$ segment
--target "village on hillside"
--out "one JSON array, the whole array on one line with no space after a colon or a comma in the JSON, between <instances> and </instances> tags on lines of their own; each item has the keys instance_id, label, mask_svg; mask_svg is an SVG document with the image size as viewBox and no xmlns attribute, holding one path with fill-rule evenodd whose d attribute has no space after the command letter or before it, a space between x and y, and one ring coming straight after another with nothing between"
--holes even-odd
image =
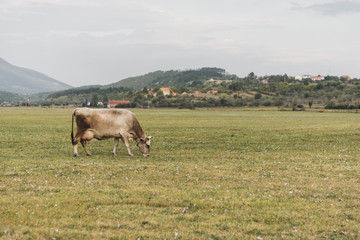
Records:
<instances>
[{"instance_id":1,"label":"village on hillside","mask_svg":"<svg viewBox=\"0 0 360 240\"><path fill-rule=\"evenodd\" d=\"M91 97L86 98L85 106L92 107L125 108L142 107L140 108L159 107L195 108L208 107L257 107L262 106L266 107L275 106L279 108L290 108L294 110L301 110L314 107L323 108L360 109L359 90L360 81L357 79L352 79L347 75L343 75L338 77L302 75L291 77L284 75L271 76L248 78L237 80L221 79L223 80L210 79L206 80L204 84L193 87L182 88L168 87L144 88L138 91L128 90L103 96L99 94L93 93Z\"/></svg>"}]
</instances>

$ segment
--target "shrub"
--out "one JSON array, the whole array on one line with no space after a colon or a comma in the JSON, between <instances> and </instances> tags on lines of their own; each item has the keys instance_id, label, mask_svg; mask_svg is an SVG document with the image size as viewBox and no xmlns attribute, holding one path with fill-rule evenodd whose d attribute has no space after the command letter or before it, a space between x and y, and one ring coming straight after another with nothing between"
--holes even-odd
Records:
<instances>
[{"instance_id":1,"label":"shrub","mask_svg":"<svg viewBox=\"0 0 360 240\"><path fill-rule=\"evenodd\" d=\"M256 99L261 99L262 95L260 93L256 93L254 97Z\"/></svg>"},{"instance_id":2,"label":"shrub","mask_svg":"<svg viewBox=\"0 0 360 240\"><path fill-rule=\"evenodd\" d=\"M116 108L135 108L136 107L136 103L132 102L134 103L130 103L118 104L114 107Z\"/></svg>"},{"instance_id":3,"label":"shrub","mask_svg":"<svg viewBox=\"0 0 360 240\"><path fill-rule=\"evenodd\" d=\"M264 103L263 101L263 106L271 106L271 101L265 101Z\"/></svg>"}]
</instances>

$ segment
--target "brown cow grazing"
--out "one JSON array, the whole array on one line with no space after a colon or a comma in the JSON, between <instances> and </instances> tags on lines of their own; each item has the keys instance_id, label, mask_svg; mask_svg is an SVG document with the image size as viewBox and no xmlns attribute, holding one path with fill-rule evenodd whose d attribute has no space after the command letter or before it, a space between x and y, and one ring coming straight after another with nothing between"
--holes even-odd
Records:
<instances>
[{"instance_id":1,"label":"brown cow grazing","mask_svg":"<svg viewBox=\"0 0 360 240\"><path fill-rule=\"evenodd\" d=\"M87 147L87 143L92 139L95 138L99 140L114 138L114 144L113 153L115 156L120 137L125 145L130 156L133 156L130 147L129 140L135 140L140 151L145 156L149 156L150 148L150 140L153 136L146 136L139 123L135 115L130 111L122 109L99 109L77 108L73 111L72 118L72 128L71 137L74 148L74 155L78 158L78 142L80 141L87 155L90 156L91 154ZM73 134L74 122L74 118L76 119L77 131L75 138Z\"/></svg>"}]
</instances>

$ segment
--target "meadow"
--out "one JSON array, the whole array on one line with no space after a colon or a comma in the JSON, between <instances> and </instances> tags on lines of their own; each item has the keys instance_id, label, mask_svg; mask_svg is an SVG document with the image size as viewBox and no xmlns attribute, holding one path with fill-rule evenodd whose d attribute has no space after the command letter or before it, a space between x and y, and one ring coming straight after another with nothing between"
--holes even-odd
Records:
<instances>
[{"instance_id":1,"label":"meadow","mask_svg":"<svg viewBox=\"0 0 360 240\"><path fill-rule=\"evenodd\" d=\"M91 141L89 149L93 155L88 157L79 145L79 158L74 157L70 138L72 108L0 108L0 238L5 239L259 239L360 239L360 115L352 112L294 112L290 111L235 109L188 110L168 109L134 109L140 123L147 135L153 135L150 157L142 157L136 145L132 143L133 157L128 156L125 146L120 142L117 156L112 156L113 140Z\"/></svg>"}]
</instances>

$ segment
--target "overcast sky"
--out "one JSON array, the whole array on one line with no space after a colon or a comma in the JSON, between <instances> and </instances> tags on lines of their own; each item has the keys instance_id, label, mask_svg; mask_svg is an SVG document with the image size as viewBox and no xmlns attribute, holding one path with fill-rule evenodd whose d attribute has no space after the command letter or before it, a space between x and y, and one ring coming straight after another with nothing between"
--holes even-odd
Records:
<instances>
[{"instance_id":1,"label":"overcast sky","mask_svg":"<svg viewBox=\"0 0 360 240\"><path fill-rule=\"evenodd\" d=\"M127 77L142 75L157 70L181 69L207 67L220 67L241 77L253 72L258 76L276 74L299 75L303 74L322 75L348 75L360 78L360 0L198 0L5 0L0 0L0 57L14 65L34 69L73 86L114 83Z\"/></svg>"}]
</instances>

